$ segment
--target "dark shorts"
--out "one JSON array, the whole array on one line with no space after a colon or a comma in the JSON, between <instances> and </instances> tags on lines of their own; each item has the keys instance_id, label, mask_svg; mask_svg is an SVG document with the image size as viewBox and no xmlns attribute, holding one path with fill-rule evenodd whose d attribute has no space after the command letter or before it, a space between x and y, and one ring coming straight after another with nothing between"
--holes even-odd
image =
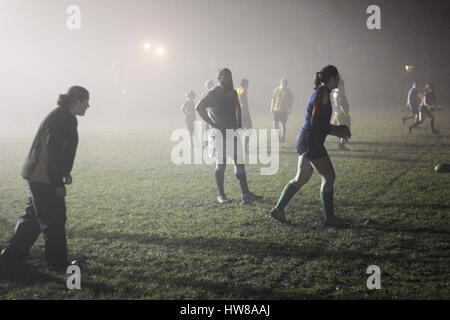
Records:
<instances>
[{"instance_id":1,"label":"dark shorts","mask_svg":"<svg viewBox=\"0 0 450 320\"><path fill-rule=\"evenodd\" d=\"M299 155L302 156L308 160L312 160L324 157L324 156L328 156L327 150L323 144L319 144L315 145L311 143L310 138L308 133L301 132L298 136L296 142L296 148Z\"/></svg>"},{"instance_id":2,"label":"dark shorts","mask_svg":"<svg viewBox=\"0 0 450 320\"><path fill-rule=\"evenodd\" d=\"M417 106L408 106L407 104L407 107L412 115L415 115L419 113L419 107Z\"/></svg>"},{"instance_id":3,"label":"dark shorts","mask_svg":"<svg viewBox=\"0 0 450 320\"><path fill-rule=\"evenodd\" d=\"M274 121L281 121L281 122L285 123L287 122L288 114L287 112L281 111L274 111L273 118Z\"/></svg>"},{"instance_id":4,"label":"dark shorts","mask_svg":"<svg viewBox=\"0 0 450 320\"><path fill-rule=\"evenodd\" d=\"M428 107L424 106L420 106L419 108L419 112L426 116L430 118L433 118L433 115L431 111Z\"/></svg>"}]
</instances>

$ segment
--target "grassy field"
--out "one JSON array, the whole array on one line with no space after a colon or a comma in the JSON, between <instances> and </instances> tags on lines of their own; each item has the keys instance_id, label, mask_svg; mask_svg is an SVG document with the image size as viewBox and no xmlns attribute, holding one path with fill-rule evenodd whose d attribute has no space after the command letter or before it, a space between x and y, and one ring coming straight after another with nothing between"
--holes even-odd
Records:
<instances>
[{"instance_id":1,"label":"grassy field","mask_svg":"<svg viewBox=\"0 0 450 320\"><path fill-rule=\"evenodd\" d=\"M302 120L300 113L289 120L288 147L280 152L280 169L276 176L260 176L258 164L246 166L251 190L265 196L265 200L245 207L239 207L240 192L231 165L227 168L225 186L228 196L234 200L232 204L218 205L212 165L174 165L170 159L170 152L175 143L170 141L171 129L84 130L80 119L80 142L73 174L74 183L68 188L67 205L67 232L70 257L89 260L82 272L81 290L67 290L66 276L47 271L44 261L44 242L41 236L32 249L26 262L11 275L0 280L0 299L381 299L450 299L450 174L435 174L434 165L439 162L450 162L450 114L443 112L437 113L437 126L441 131L441 137L431 136L428 122L408 137L407 127L401 127L400 112L353 114L351 152L337 151L337 139L329 136L326 144L336 171L335 195L336 213L350 223L347 228L339 230L323 227L323 213L319 197L320 178L315 174L307 185L296 195L285 211L293 225L284 226L269 218L268 213L276 202L283 187L295 175L297 158L293 144ZM33 135L22 135L14 138L0 137L0 247L11 237L15 223L24 209L26 195L25 182L18 175ZM382 289L368 291L366 268L377 264L381 269ZM270 118L259 118L254 121L258 127L270 127ZM368 219L376 220L376 224L365 227L362 223Z\"/></svg>"}]
</instances>

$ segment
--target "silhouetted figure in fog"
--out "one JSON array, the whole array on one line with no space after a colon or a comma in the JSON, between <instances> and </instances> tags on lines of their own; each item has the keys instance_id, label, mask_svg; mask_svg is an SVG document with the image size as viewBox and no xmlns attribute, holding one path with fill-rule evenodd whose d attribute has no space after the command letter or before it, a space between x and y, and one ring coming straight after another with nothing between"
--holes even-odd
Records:
<instances>
[{"instance_id":1,"label":"silhouetted figure in fog","mask_svg":"<svg viewBox=\"0 0 450 320\"><path fill-rule=\"evenodd\" d=\"M236 89L238 96L241 108L242 122L242 128L245 129L251 129L252 127L252 123L250 114L249 110L248 97L248 92L249 82L246 78L241 81L241 85L240 87ZM247 135L245 138L245 149L248 153L249 143L249 138Z\"/></svg>"},{"instance_id":2,"label":"silhouetted figure in fog","mask_svg":"<svg viewBox=\"0 0 450 320\"><path fill-rule=\"evenodd\" d=\"M194 91L190 91L185 94L186 102L183 104L181 108L185 115L185 119L187 127L191 137L191 142L193 145L194 141L194 133L195 111L195 100L196 96Z\"/></svg>"},{"instance_id":3,"label":"silhouetted figure in fog","mask_svg":"<svg viewBox=\"0 0 450 320\"><path fill-rule=\"evenodd\" d=\"M335 174L333 166L324 145L325 140L327 135L333 135L342 138L347 139L351 136L349 128L345 125L341 125L337 126L330 124L330 122L333 111L330 99L330 94L332 90L338 87L339 75L337 68L330 65L325 67L319 72L316 73L314 81L314 91L308 102L304 125L296 139L296 146L299 156L297 174L284 188L278 202L270 213L270 216L283 223L287 223L284 210L292 198L302 186L308 182L313 172L316 170L321 177L322 181L320 192L320 196L324 209L326 218L325 225L330 226L339 227L344 225L343 221L334 215L334 205L333 198Z\"/></svg>"},{"instance_id":4,"label":"silhouetted figure in fog","mask_svg":"<svg viewBox=\"0 0 450 320\"><path fill-rule=\"evenodd\" d=\"M349 113L349 104L345 92L344 80L340 79L338 86L338 88L334 89L331 94L332 99L331 99L333 107L335 108L334 121L334 125L346 125L350 130L351 126L351 119ZM348 140L341 138L339 140L339 150L345 151L349 150L345 145Z\"/></svg>"},{"instance_id":5,"label":"silhouetted figure in fog","mask_svg":"<svg viewBox=\"0 0 450 320\"><path fill-rule=\"evenodd\" d=\"M273 129L279 129L279 123L281 123L281 143L285 142L287 127L286 127L288 116L291 112L293 103L293 96L291 91L288 87L288 83L287 79L281 79L280 83L280 87L275 88L272 95L271 105L270 112L273 113Z\"/></svg>"},{"instance_id":6,"label":"silhouetted figure in fog","mask_svg":"<svg viewBox=\"0 0 450 320\"><path fill-rule=\"evenodd\" d=\"M89 92L84 88L77 86L73 86L64 94L60 95L57 102L58 107L48 114L41 124L34 139L29 153L25 161L22 171L23 178L27 180L29 197L26 203L26 210L17 223L13 236L1 254L1 262L9 268L22 260L27 254L42 231L45 239L45 256L48 267L53 270L60 272L65 272L68 265L67 243L65 230L66 214L65 198L66 194L65 184L72 184L72 178L70 174L73 166L78 142L77 123L77 116L84 116L89 104Z\"/></svg>"},{"instance_id":7,"label":"silhouetted figure in fog","mask_svg":"<svg viewBox=\"0 0 450 320\"><path fill-rule=\"evenodd\" d=\"M419 103L420 105L419 95L417 89L417 87L419 83L417 81L413 81L412 86L409 90L408 92L406 105L410 113L410 115L402 118L402 124L405 125L407 119L415 119L415 122L418 122L419 112Z\"/></svg>"},{"instance_id":8,"label":"silhouetted figure in fog","mask_svg":"<svg viewBox=\"0 0 450 320\"><path fill-rule=\"evenodd\" d=\"M230 129L234 130L242 128L241 113L241 109L236 90L234 90L231 71L226 68L221 70L218 75L218 80L219 84L209 91L197 104L196 109L202 119L212 128L208 139L210 156L216 159L216 163L215 178L218 190L218 202L223 203L230 202L224 191L224 176L227 157L232 156L235 169L235 176L239 182L242 194L242 198L241 205L247 204L252 201L262 199L262 197L256 195L249 191L243 158L241 158L243 150L240 141L238 137L227 139L225 130ZM228 149L226 144L233 144ZM229 151L233 152L230 155Z\"/></svg>"},{"instance_id":9,"label":"silhouetted figure in fog","mask_svg":"<svg viewBox=\"0 0 450 320\"><path fill-rule=\"evenodd\" d=\"M423 95L419 108L419 116L415 123L409 127L409 133L411 133L412 129L417 127L424 121L426 117L430 117L430 126L433 134L439 134L440 132L434 126L435 118L433 114L436 106L436 100L434 92L434 86L430 83L426 83Z\"/></svg>"}]
</instances>

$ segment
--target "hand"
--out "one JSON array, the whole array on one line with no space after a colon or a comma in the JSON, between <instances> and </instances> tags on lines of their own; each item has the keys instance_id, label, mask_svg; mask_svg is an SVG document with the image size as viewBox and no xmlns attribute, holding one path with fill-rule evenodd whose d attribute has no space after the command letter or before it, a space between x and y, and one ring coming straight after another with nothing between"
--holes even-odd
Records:
<instances>
[{"instance_id":1,"label":"hand","mask_svg":"<svg viewBox=\"0 0 450 320\"><path fill-rule=\"evenodd\" d=\"M337 137L345 139L347 142L350 137L351 139L351 136L350 129L345 125L339 125L335 127L335 129L334 133Z\"/></svg>"},{"instance_id":2,"label":"hand","mask_svg":"<svg viewBox=\"0 0 450 320\"><path fill-rule=\"evenodd\" d=\"M62 187L57 187L56 190L56 195L59 197L65 197L66 195L66 191L65 186L60 186Z\"/></svg>"},{"instance_id":3,"label":"hand","mask_svg":"<svg viewBox=\"0 0 450 320\"><path fill-rule=\"evenodd\" d=\"M64 178L64 182L66 185L70 185L72 182L72 178L70 174L69 174Z\"/></svg>"}]
</instances>

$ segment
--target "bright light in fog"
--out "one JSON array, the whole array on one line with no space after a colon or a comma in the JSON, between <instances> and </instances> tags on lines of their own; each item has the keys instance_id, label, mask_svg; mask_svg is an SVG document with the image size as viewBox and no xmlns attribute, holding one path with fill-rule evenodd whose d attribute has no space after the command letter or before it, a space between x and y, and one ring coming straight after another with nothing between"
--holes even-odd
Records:
<instances>
[{"instance_id":1,"label":"bright light in fog","mask_svg":"<svg viewBox=\"0 0 450 320\"><path fill-rule=\"evenodd\" d=\"M414 66L412 65L405 65L405 68L406 72L412 72L414 68Z\"/></svg>"},{"instance_id":2,"label":"bright light in fog","mask_svg":"<svg viewBox=\"0 0 450 320\"><path fill-rule=\"evenodd\" d=\"M157 48L157 53L158 55L162 55L164 52L164 48L160 47Z\"/></svg>"},{"instance_id":3,"label":"bright light in fog","mask_svg":"<svg viewBox=\"0 0 450 320\"><path fill-rule=\"evenodd\" d=\"M145 49L149 50L151 47L152 46L148 43L145 43L144 46Z\"/></svg>"},{"instance_id":4,"label":"bright light in fog","mask_svg":"<svg viewBox=\"0 0 450 320\"><path fill-rule=\"evenodd\" d=\"M124 88L122 91L123 94L126 94L127 92L126 88L125 90Z\"/></svg>"}]
</instances>

